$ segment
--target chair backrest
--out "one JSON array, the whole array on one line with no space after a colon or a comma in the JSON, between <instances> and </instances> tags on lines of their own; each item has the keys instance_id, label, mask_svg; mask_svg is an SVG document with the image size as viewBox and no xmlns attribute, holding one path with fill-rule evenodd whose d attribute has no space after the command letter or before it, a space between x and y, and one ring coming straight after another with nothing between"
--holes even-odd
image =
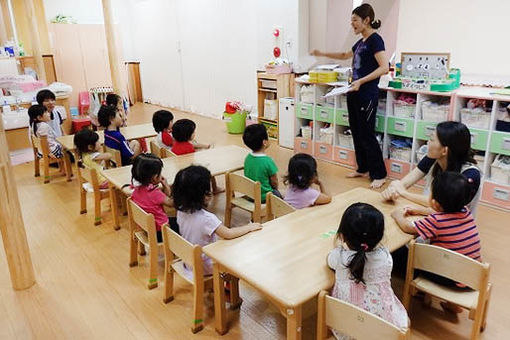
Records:
<instances>
[{"instance_id":1,"label":"chair backrest","mask_svg":"<svg viewBox=\"0 0 510 340\"><path fill-rule=\"evenodd\" d=\"M163 148L158 146L156 141L155 140L151 140L150 143L150 149L153 154L161 158L174 157L176 156L173 152L165 148Z\"/></svg>"},{"instance_id":2,"label":"chair backrest","mask_svg":"<svg viewBox=\"0 0 510 340\"><path fill-rule=\"evenodd\" d=\"M114 163L115 167L121 167L122 165L122 161L121 154L119 150L108 147L105 145L103 145L103 149L105 153L108 153L112 155L112 157L111 159L107 164L109 163L110 166L113 166Z\"/></svg>"},{"instance_id":3,"label":"chair backrest","mask_svg":"<svg viewBox=\"0 0 510 340\"><path fill-rule=\"evenodd\" d=\"M290 213L294 212L296 209L280 198L276 196L271 193L267 193L266 198L267 219L270 220L283 216Z\"/></svg>"},{"instance_id":4,"label":"chair backrest","mask_svg":"<svg viewBox=\"0 0 510 340\"><path fill-rule=\"evenodd\" d=\"M357 339L370 339L374 338L383 339L404 339L408 337L410 332L409 329L401 329L381 318L354 305L337 299L327 295L327 291L322 291L319 296L319 327L325 328L324 324L342 333Z\"/></svg>"},{"instance_id":5,"label":"chair backrest","mask_svg":"<svg viewBox=\"0 0 510 340\"><path fill-rule=\"evenodd\" d=\"M233 195L234 193L238 192L251 198L255 201L255 203L260 205L261 195L261 186L260 182L256 182L242 175L234 173L226 173L226 184L227 194Z\"/></svg>"},{"instance_id":6,"label":"chair backrest","mask_svg":"<svg viewBox=\"0 0 510 340\"><path fill-rule=\"evenodd\" d=\"M156 228L155 219L153 214L147 213L134 202L131 197L127 199L127 203L128 213L130 221L134 223L147 232L149 236L152 232L155 238Z\"/></svg>"},{"instance_id":7,"label":"chair backrest","mask_svg":"<svg viewBox=\"0 0 510 340\"><path fill-rule=\"evenodd\" d=\"M90 183L93 187L94 191L99 190L99 182L98 177L97 170L89 167L81 162L79 162L77 166L78 177L81 185L86 182Z\"/></svg>"},{"instance_id":8,"label":"chair backrest","mask_svg":"<svg viewBox=\"0 0 510 340\"><path fill-rule=\"evenodd\" d=\"M37 136L31 135L32 144L35 149L43 155L43 157L47 157L50 153L47 138L47 136L35 137Z\"/></svg>"},{"instance_id":9,"label":"chair backrest","mask_svg":"<svg viewBox=\"0 0 510 340\"><path fill-rule=\"evenodd\" d=\"M193 267L193 277L203 277L203 270L201 257L202 251L200 245L193 245L181 236L171 229L169 225L165 225L162 229L165 254L165 258L171 261L177 256L185 263Z\"/></svg>"},{"instance_id":10,"label":"chair backrest","mask_svg":"<svg viewBox=\"0 0 510 340\"><path fill-rule=\"evenodd\" d=\"M440 247L432 245L417 243L413 240L410 244L409 264L412 268L427 271L450 279L464 284L476 290L487 289L488 280L490 268L489 264L479 262L459 253Z\"/></svg>"}]
</instances>

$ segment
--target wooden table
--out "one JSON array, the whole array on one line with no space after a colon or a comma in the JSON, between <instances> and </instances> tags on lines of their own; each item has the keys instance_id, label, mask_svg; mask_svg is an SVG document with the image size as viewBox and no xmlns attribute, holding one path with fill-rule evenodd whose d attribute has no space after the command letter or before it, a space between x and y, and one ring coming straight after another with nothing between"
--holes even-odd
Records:
<instances>
[{"instance_id":1,"label":"wooden table","mask_svg":"<svg viewBox=\"0 0 510 340\"><path fill-rule=\"evenodd\" d=\"M219 273L227 272L245 281L263 293L280 308L280 312L287 318L287 339L301 339L302 305L306 302L315 298L321 290L331 288L334 283L334 272L328 268L326 261L328 253L335 247L335 236L342 214L349 205L356 202L371 203L385 214L385 233L382 242L391 251L396 250L410 241L414 237L403 232L389 215L395 206L391 203L384 202L379 192L363 188L359 188L334 196L330 204L300 210L263 224L263 229L233 240L220 240L204 247L202 251L214 260L214 296L216 330L220 334L227 333L224 291Z\"/></svg>"},{"instance_id":2,"label":"wooden table","mask_svg":"<svg viewBox=\"0 0 510 340\"><path fill-rule=\"evenodd\" d=\"M129 126L120 128L120 132L125 136L126 140L131 140L135 139L152 137L157 135L151 122L146 124L133 125ZM68 150L71 152L75 153L75 158L78 159L77 155L75 152L74 135L62 135L64 136L57 137L57 141L62 145L64 149ZM99 138L100 143L103 144L104 142L104 131L97 131ZM69 163L70 162L68 153L64 152L64 157L68 158Z\"/></svg>"},{"instance_id":3,"label":"wooden table","mask_svg":"<svg viewBox=\"0 0 510 340\"><path fill-rule=\"evenodd\" d=\"M209 169L212 176L215 176L242 169L244 166L244 160L248 153L248 149L233 145L218 147L180 156L167 158L163 159L163 167L162 174L171 185L178 171L191 165L201 165ZM117 208L117 202L115 190L120 189L126 184L131 184L131 166L123 166L125 167L114 168L102 171L105 178L109 181L110 192L112 203L112 212L114 219L114 229L119 230L120 224Z\"/></svg>"}]
</instances>

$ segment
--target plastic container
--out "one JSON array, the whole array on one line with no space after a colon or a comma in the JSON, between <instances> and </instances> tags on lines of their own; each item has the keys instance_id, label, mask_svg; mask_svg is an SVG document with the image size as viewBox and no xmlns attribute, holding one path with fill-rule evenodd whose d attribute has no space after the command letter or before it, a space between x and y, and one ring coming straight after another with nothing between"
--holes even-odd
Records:
<instances>
[{"instance_id":1,"label":"plastic container","mask_svg":"<svg viewBox=\"0 0 510 340\"><path fill-rule=\"evenodd\" d=\"M415 109L416 105L414 104L410 104L404 101L399 100L395 100L394 105L394 115L395 117L406 118L413 118L414 116Z\"/></svg>"},{"instance_id":2,"label":"plastic container","mask_svg":"<svg viewBox=\"0 0 510 340\"><path fill-rule=\"evenodd\" d=\"M491 112L478 107L473 109L467 108L463 108L460 110L461 116L461 122L465 124L466 126L474 128L485 129L489 129L491 114Z\"/></svg>"},{"instance_id":3,"label":"plastic container","mask_svg":"<svg viewBox=\"0 0 510 340\"><path fill-rule=\"evenodd\" d=\"M225 120L227 127L227 132L231 134L242 134L244 131L246 124L247 112L245 111L238 111L234 113L230 113L224 112L223 116L223 120Z\"/></svg>"},{"instance_id":4,"label":"plastic container","mask_svg":"<svg viewBox=\"0 0 510 340\"><path fill-rule=\"evenodd\" d=\"M495 159L491 165L491 180L497 183L506 185L510 185L510 156L498 155Z\"/></svg>"},{"instance_id":5,"label":"plastic container","mask_svg":"<svg viewBox=\"0 0 510 340\"><path fill-rule=\"evenodd\" d=\"M448 115L450 107L449 105L435 103L430 101L424 101L422 104L422 116L424 121L433 122L441 122L447 120Z\"/></svg>"},{"instance_id":6,"label":"plastic container","mask_svg":"<svg viewBox=\"0 0 510 340\"><path fill-rule=\"evenodd\" d=\"M310 126L302 126L301 129L301 136L305 139L312 139L312 130Z\"/></svg>"},{"instance_id":7,"label":"plastic container","mask_svg":"<svg viewBox=\"0 0 510 340\"><path fill-rule=\"evenodd\" d=\"M275 120L277 119L278 111L278 100L266 99L264 101L264 117L268 119Z\"/></svg>"}]
</instances>

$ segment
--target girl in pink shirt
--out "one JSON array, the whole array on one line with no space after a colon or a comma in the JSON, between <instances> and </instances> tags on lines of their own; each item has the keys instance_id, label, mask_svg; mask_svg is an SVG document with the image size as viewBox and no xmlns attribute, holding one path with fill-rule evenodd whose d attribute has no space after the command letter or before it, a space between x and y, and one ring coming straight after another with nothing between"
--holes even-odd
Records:
<instances>
[{"instance_id":1,"label":"girl in pink shirt","mask_svg":"<svg viewBox=\"0 0 510 340\"><path fill-rule=\"evenodd\" d=\"M288 173L284 179L284 183L289 185L284 200L295 208L300 209L315 205L326 204L331 202L331 197L318 177L316 160L310 155L302 153L298 153L289 160ZM312 183L319 186L320 191L311 187Z\"/></svg>"},{"instance_id":2,"label":"girl in pink shirt","mask_svg":"<svg viewBox=\"0 0 510 340\"><path fill-rule=\"evenodd\" d=\"M174 231L179 232L178 228L175 222L169 219L164 210L164 206L173 207L173 202L170 197L171 193L170 187L166 180L161 174L163 164L160 158L150 153L148 154L141 154L134 159L132 167L132 178L134 183L134 190L130 198L147 213L153 214L155 219L157 234L157 238L158 242L162 242L161 226L169 223ZM161 190L159 186L161 183Z\"/></svg>"}]
</instances>

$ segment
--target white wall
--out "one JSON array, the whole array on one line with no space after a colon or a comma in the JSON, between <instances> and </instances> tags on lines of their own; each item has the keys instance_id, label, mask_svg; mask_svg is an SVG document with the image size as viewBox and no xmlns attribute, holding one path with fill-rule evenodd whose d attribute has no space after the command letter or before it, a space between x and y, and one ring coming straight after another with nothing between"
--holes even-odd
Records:
<instances>
[{"instance_id":1,"label":"white wall","mask_svg":"<svg viewBox=\"0 0 510 340\"><path fill-rule=\"evenodd\" d=\"M277 42L271 33L275 27L282 27L283 37L279 43L282 49L282 56L297 61L300 52L307 51L307 32L300 31L299 23L307 24L307 19L299 16L307 13L299 9L307 8L308 0L253 0L247 1L225 0L130 0L122 3L130 9L119 12L119 24L122 31L130 26L130 34L124 34L124 54L131 59L139 59L140 65L144 98L153 103L181 108L211 116L220 117L224 109L224 103L229 100L238 100L257 107L256 70L262 68L265 63L272 58L272 49ZM285 48L285 41L290 41L290 47Z\"/></svg>"},{"instance_id":2,"label":"white wall","mask_svg":"<svg viewBox=\"0 0 510 340\"><path fill-rule=\"evenodd\" d=\"M92 24L103 23L102 4L101 0L43 0L45 10L45 14L48 21L52 20L56 15L60 14L73 17L79 24Z\"/></svg>"},{"instance_id":3,"label":"white wall","mask_svg":"<svg viewBox=\"0 0 510 340\"><path fill-rule=\"evenodd\" d=\"M510 75L510 46L508 36L508 30L510 7L510 1L504 0L426 0L406 0L400 2L400 8L397 47L397 52L419 52L423 51L444 52L451 52L451 66L460 68L462 74L469 74Z\"/></svg>"}]
</instances>

